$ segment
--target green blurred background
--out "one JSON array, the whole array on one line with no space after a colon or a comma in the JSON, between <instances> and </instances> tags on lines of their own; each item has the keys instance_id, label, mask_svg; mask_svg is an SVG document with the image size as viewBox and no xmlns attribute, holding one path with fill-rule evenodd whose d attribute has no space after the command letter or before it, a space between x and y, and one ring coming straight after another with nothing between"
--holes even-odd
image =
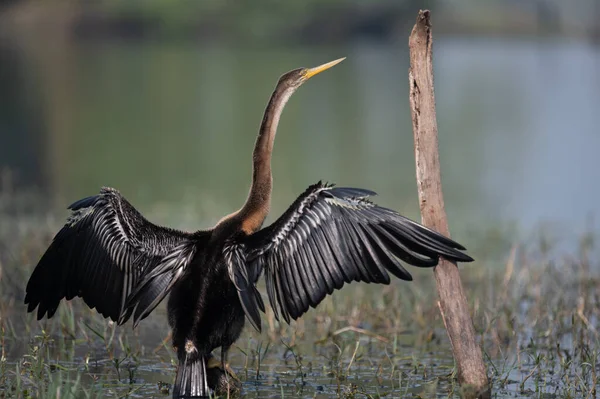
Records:
<instances>
[{"instance_id":1,"label":"green blurred background","mask_svg":"<svg viewBox=\"0 0 600 399\"><path fill-rule=\"evenodd\" d=\"M345 55L348 60L302 87L285 109L274 151L275 196L271 220L277 216L309 185L320 179L378 191L378 202L418 219L411 123L408 104L408 37L419 8L431 8L433 17L436 90L443 181L451 229L455 237L472 249L497 229L510 242L548 224L567 247L572 238L599 228L593 218L600 210L600 2L591 0L472 1L313 0L307 1L141 1L0 1L0 182L2 192L29 192L41 201L33 209L62 210L69 202L93 194L103 185L116 187L142 212L157 222L187 229L206 228L239 207L245 199L251 175L251 151L265 104L279 76L292 68L317 65Z\"/></svg>"}]
</instances>

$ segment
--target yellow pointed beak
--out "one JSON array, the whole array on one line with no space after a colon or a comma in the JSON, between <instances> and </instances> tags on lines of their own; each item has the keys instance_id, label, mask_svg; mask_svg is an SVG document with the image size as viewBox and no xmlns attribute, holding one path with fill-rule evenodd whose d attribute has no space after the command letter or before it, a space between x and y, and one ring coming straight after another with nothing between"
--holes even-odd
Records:
<instances>
[{"instance_id":1,"label":"yellow pointed beak","mask_svg":"<svg viewBox=\"0 0 600 399\"><path fill-rule=\"evenodd\" d=\"M321 65L316 67L307 69L305 72L304 79L308 79L334 66L343 61L346 57L341 58Z\"/></svg>"}]
</instances>

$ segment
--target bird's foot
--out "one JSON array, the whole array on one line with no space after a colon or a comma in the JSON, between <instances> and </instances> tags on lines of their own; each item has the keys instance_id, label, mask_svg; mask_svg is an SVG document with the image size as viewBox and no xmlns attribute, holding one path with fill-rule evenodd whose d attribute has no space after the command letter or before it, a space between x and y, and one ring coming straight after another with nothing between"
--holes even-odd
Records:
<instances>
[{"instance_id":1,"label":"bird's foot","mask_svg":"<svg viewBox=\"0 0 600 399\"><path fill-rule=\"evenodd\" d=\"M225 363L224 369L228 375L238 382L242 382L241 381L237 376L233 370L229 365L228 362L226 365Z\"/></svg>"},{"instance_id":2,"label":"bird's foot","mask_svg":"<svg viewBox=\"0 0 600 399\"><path fill-rule=\"evenodd\" d=\"M217 396L237 397L241 391L242 383L228 364L223 365L221 361L216 359L214 356L210 355L207 359L206 367L207 369L209 387L214 390Z\"/></svg>"},{"instance_id":3,"label":"bird's foot","mask_svg":"<svg viewBox=\"0 0 600 399\"><path fill-rule=\"evenodd\" d=\"M216 358L212 356L208 359L207 364L207 368L210 369L214 368L218 368L222 370L226 373L226 375L231 377L235 379L236 381L241 382L241 381L237 376L236 374L230 366L228 362L224 364Z\"/></svg>"}]
</instances>

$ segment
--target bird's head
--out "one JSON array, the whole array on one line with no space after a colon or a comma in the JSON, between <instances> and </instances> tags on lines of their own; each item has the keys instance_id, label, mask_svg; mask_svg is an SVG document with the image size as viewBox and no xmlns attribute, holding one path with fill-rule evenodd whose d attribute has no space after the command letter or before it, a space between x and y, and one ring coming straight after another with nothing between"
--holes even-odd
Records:
<instances>
[{"instance_id":1,"label":"bird's head","mask_svg":"<svg viewBox=\"0 0 600 399\"><path fill-rule=\"evenodd\" d=\"M278 83L278 87L285 89L291 88L295 90L296 89L305 82L312 77L334 66L339 63L345 59L345 57L321 65L313 68L299 68L288 72L281 76Z\"/></svg>"}]
</instances>

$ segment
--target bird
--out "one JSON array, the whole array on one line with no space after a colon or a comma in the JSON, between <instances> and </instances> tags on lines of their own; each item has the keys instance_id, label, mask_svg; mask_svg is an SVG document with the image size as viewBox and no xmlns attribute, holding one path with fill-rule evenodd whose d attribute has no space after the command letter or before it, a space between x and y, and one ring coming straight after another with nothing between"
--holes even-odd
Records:
<instances>
[{"instance_id":1,"label":"bird","mask_svg":"<svg viewBox=\"0 0 600 399\"><path fill-rule=\"evenodd\" d=\"M69 208L71 212L64 226L56 235L34 269L26 287L25 303L29 312L37 311L37 320L54 316L61 301L81 297L89 307L120 325L133 318L133 329L168 295L167 314L178 362L172 393L174 398L207 396L211 389L207 381L207 365L213 350L220 348L221 363L225 369L229 348L239 337L247 320L257 331L261 331L261 312L265 313L265 303L257 286L259 279L264 276L267 297L276 319L290 323L317 306L328 295L352 282L390 284L390 274L408 282L413 278L401 262L418 267L435 267L441 257L456 262L473 262L462 245L441 234L372 201L375 192L363 188L341 187L320 181L308 187L277 220L263 228L270 207L273 183L271 161L274 141L282 111L292 95L304 82L345 60L341 58L313 68L300 68L289 71L280 77L266 107L253 150L252 179L248 196L240 209L223 218L212 228L190 232L155 225L142 216L116 189L103 187L98 194L74 202Z\"/></svg>"}]
</instances>

